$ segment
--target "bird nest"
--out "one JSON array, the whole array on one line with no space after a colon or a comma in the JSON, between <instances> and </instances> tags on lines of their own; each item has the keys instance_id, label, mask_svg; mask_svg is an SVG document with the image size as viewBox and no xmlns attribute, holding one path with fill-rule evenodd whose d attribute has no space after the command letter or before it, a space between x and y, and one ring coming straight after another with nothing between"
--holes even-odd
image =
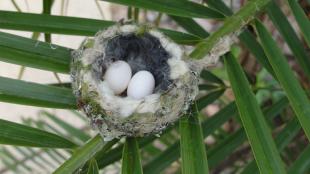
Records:
<instances>
[{"instance_id":1,"label":"bird nest","mask_svg":"<svg viewBox=\"0 0 310 174\"><path fill-rule=\"evenodd\" d=\"M93 39L86 39L78 50L74 51L71 67L72 86L80 108L84 111L89 118L93 127L99 130L102 136L107 140L124 136L142 136L159 133L170 124L175 122L183 113L187 111L198 92L198 81L197 74L186 60L186 56L183 49L162 33L154 28L143 25L129 24L117 24L97 33ZM118 61L124 61L129 65L133 74L142 71L148 71L154 76L155 84L153 93L142 98L136 99L129 96L124 92L116 94L111 90L105 78L105 74L111 65Z\"/></svg>"}]
</instances>

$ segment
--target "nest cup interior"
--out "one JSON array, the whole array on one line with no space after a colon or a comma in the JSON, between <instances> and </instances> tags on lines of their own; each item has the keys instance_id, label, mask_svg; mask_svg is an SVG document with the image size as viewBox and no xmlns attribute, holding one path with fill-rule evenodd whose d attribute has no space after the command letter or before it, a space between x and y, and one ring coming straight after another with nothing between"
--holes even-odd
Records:
<instances>
[{"instance_id":1,"label":"nest cup interior","mask_svg":"<svg viewBox=\"0 0 310 174\"><path fill-rule=\"evenodd\" d=\"M96 63L93 64L93 75L99 80L103 80L104 75L107 69L113 62L121 60L126 62L131 66L133 76L137 72L143 70L149 71L154 76L155 80L155 86L154 93L162 92L168 90L173 81L170 78L170 68L167 61L171 56L163 47L160 42L157 38L147 33L137 35L136 33L132 33L128 34L124 34L116 36L110 39L107 43L102 55L96 58ZM127 94L122 94L123 96Z\"/></svg>"}]
</instances>

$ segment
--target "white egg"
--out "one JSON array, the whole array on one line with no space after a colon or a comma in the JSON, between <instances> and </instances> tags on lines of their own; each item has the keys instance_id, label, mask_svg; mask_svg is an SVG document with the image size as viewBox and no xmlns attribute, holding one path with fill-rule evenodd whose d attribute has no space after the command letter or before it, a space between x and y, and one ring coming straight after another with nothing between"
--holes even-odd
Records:
<instances>
[{"instance_id":1,"label":"white egg","mask_svg":"<svg viewBox=\"0 0 310 174\"><path fill-rule=\"evenodd\" d=\"M131 97L135 99L141 99L148 95L152 94L155 86L155 81L154 77L150 72L146 71L139 71L131 79L127 89L127 96Z\"/></svg>"},{"instance_id":2,"label":"white egg","mask_svg":"<svg viewBox=\"0 0 310 174\"><path fill-rule=\"evenodd\" d=\"M113 94L120 94L124 91L125 91L128 86L129 83L132 75L132 71L129 64L124 61L116 61L110 65L106 71L104 79L108 85L110 89L115 93Z\"/></svg>"}]
</instances>

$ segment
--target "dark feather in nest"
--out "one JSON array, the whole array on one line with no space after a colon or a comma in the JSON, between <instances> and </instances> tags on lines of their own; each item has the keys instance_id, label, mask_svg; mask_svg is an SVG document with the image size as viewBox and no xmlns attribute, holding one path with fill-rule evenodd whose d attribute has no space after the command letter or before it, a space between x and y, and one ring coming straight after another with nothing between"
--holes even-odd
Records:
<instances>
[{"instance_id":1,"label":"dark feather in nest","mask_svg":"<svg viewBox=\"0 0 310 174\"><path fill-rule=\"evenodd\" d=\"M109 40L106 47L104 51L104 59L98 58L96 62L101 66L101 75L103 76L108 66L112 63L118 60L122 60L127 62L131 67L133 75L134 74L139 71L144 70L148 71L152 73L155 79L155 92L166 91L172 83L172 81L169 76L170 72L170 68L167 61L171 56L162 46L159 40L153 36L147 33L142 35L138 35L131 33L133 34L120 35Z\"/></svg>"}]
</instances>

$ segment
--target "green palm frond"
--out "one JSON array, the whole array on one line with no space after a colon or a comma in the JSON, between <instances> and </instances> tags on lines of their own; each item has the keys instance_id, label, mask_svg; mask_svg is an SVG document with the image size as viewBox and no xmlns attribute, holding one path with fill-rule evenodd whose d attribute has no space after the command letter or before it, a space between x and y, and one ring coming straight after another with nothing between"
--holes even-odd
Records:
<instances>
[{"instance_id":1,"label":"green palm frond","mask_svg":"<svg viewBox=\"0 0 310 174\"><path fill-rule=\"evenodd\" d=\"M98 20L71 16L59 16L50 14L54 0L44 0L42 14L23 13L17 2L11 1L17 12L0 10L0 29L16 30L32 32L32 39L0 31L0 61L16 64L22 66L18 80L0 76L0 101L17 104L47 108L68 109L74 120L82 122L83 127L77 127L74 122L67 122L58 114L42 109L35 118L23 117L22 124L0 119L0 157L1 161L0 174L8 172L15 173L49 173L66 174L71 173L94 174L103 173L112 168L115 172L127 174L143 173L147 174L172 173L198 174L203 173L264 173L310 173L310 167L310 103L309 98L310 56L309 52L310 38L309 16L304 10L309 7L296 0L251 0L244 4L237 10L221 0L190 1L186 0L101 0L108 3L126 6L128 19L143 23L141 16L151 12L156 17L152 22L154 26L160 26L160 30L178 44L182 44L191 59L202 59L216 51L223 53L217 67L202 70L200 74L199 94L191 108L178 122L170 126L159 135L154 135L138 138L129 137L107 141L92 131L86 116L72 109L78 108L76 99L72 93L71 84L67 81L50 84L42 84L21 80L25 68L29 67L49 71L58 77L58 73L69 74L72 48L54 44L52 38L53 34L69 35L91 37L99 30L103 30L121 21ZM207 31L202 23L208 20L216 25L212 31ZM167 28L160 24L165 20L173 24L176 29ZM247 67L243 57L255 63L256 67ZM206 112L206 108L215 106L218 110L214 113ZM285 15L283 5L291 14L292 20ZM228 45L217 45L227 38ZM43 34L45 42L36 40ZM99 10L101 1L96 1L96 6ZM62 12L66 5L62 0Z\"/></svg>"}]
</instances>

